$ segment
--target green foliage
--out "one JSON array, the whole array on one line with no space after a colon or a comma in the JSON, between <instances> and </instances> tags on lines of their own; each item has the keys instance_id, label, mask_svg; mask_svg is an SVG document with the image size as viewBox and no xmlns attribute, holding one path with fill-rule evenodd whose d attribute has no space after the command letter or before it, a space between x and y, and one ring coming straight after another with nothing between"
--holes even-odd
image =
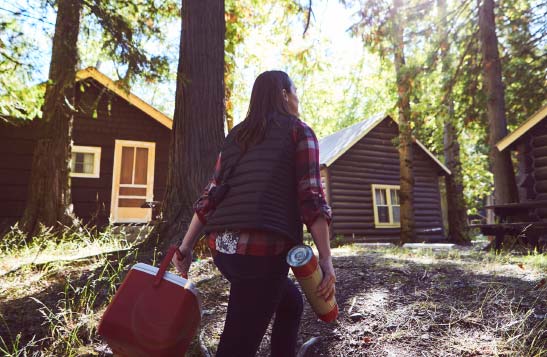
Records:
<instances>
[{"instance_id":1,"label":"green foliage","mask_svg":"<svg viewBox=\"0 0 547 357\"><path fill-rule=\"evenodd\" d=\"M501 38L501 53L508 125L510 129L514 129L524 121L544 104L547 104L547 55L547 24L544 19L547 14L545 2L532 0L500 0L499 5L499 11L504 17L498 22Z\"/></svg>"},{"instance_id":2,"label":"green foliage","mask_svg":"<svg viewBox=\"0 0 547 357\"><path fill-rule=\"evenodd\" d=\"M234 86L231 99L233 104L235 122L241 121L246 113L251 87L255 77L263 71L273 69L285 70L294 81L300 100L300 117L311 126L319 137L325 136L372 115L389 110L395 102L394 77L389 63L384 63L363 48L359 56L352 56L343 51L332 51L332 40L329 36L328 29L319 27L312 19L305 35L303 33L308 17L307 9L297 6L291 1L283 1L255 7L244 12L247 17L241 17L244 41L236 46L234 71L233 76Z\"/></svg>"},{"instance_id":3,"label":"green foliage","mask_svg":"<svg viewBox=\"0 0 547 357\"><path fill-rule=\"evenodd\" d=\"M14 339L11 341L6 337L0 335L0 352L3 356L8 357L17 357L30 355L30 351L36 349L40 341L36 341L34 337L29 341L22 345L21 337L22 337L21 333L17 333Z\"/></svg>"},{"instance_id":4,"label":"green foliage","mask_svg":"<svg viewBox=\"0 0 547 357\"><path fill-rule=\"evenodd\" d=\"M98 0L81 0L85 5L81 32L84 52L89 48L93 49L95 43L100 49L97 60L104 60L111 61L117 66L125 66L125 74L120 78L129 86L132 82L133 76L137 76L148 82L165 77L169 71L168 56L158 50L164 42L166 34L163 27L166 22L177 17L179 13L179 7L176 1L172 0L160 2L149 0L130 1L126 0L117 0L105 2ZM149 50L157 45L155 53Z\"/></svg>"},{"instance_id":5,"label":"green foliage","mask_svg":"<svg viewBox=\"0 0 547 357\"><path fill-rule=\"evenodd\" d=\"M122 84L128 88L135 83L150 83L167 78L170 74L169 62L173 60L169 52L164 52L166 39L166 23L178 18L179 6L175 0L162 1L146 0L131 1L125 0L104 1L94 0L79 0L84 5L79 36L79 52L80 62L83 67L106 63L109 68L105 70L109 76L119 78ZM56 3L46 0L34 0L25 7L21 5L11 5L15 11L5 11L0 13L0 115L31 119L41 115L40 109L43 103L44 88L36 83L44 80L43 66L50 51L43 52L44 46L35 41L51 41L54 24L52 19L56 10Z\"/></svg>"},{"instance_id":6,"label":"green foliage","mask_svg":"<svg viewBox=\"0 0 547 357\"><path fill-rule=\"evenodd\" d=\"M43 100L44 89L40 86L28 86L32 83L35 69L35 58L37 49L34 43L30 39L26 38L20 24L14 19L0 13L0 116L23 118L33 118L42 114L40 110Z\"/></svg>"},{"instance_id":7,"label":"green foliage","mask_svg":"<svg viewBox=\"0 0 547 357\"><path fill-rule=\"evenodd\" d=\"M113 250L121 250L129 248L130 244L126 238L126 232L125 228L119 229L112 227L107 227L103 230L99 231L85 227L68 227L60 232L54 232L51 228L41 227L40 231L30 240L25 239L26 235L16 223L4 236L0 237L0 258L5 264L12 258L22 264L35 261L38 256L47 260L54 260L59 257L55 255L61 252L63 256L71 255L80 252L82 246L86 246L87 250L86 254L90 254ZM146 227L138 232L136 239L142 238L146 233Z\"/></svg>"},{"instance_id":8,"label":"green foliage","mask_svg":"<svg viewBox=\"0 0 547 357\"><path fill-rule=\"evenodd\" d=\"M466 201L471 212L484 205L484 198L492 192L493 177L489 171L488 160L486 109L486 99L482 86L482 62L479 43L477 39L478 23L478 5L471 1L449 2L450 7L445 20L449 25L449 55L454 65L450 72L443 72L438 60L441 49L434 33L439 25L433 10L434 1L412 1L405 4L403 15L406 21L405 40L406 73L412 77L411 96L413 133L437 156L443 157L443 101L446 95L451 94L454 101L454 122L462 148L462 161ZM544 2L540 0L503 1L499 1L497 22L504 77L507 113L510 130L515 128L547 102L547 58L544 54L547 50ZM390 45L391 0L375 1L343 1L348 5L360 4L359 20L352 28L354 34L359 35L367 47L378 53L383 63L390 62L389 56L392 52Z\"/></svg>"}]
</instances>

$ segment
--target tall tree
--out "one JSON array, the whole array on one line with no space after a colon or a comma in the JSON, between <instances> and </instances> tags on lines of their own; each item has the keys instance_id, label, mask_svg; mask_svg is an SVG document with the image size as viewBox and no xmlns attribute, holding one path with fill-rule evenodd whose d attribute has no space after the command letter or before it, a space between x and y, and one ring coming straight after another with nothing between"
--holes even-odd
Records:
<instances>
[{"instance_id":1,"label":"tall tree","mask_svg":"<svg viewBox=\"0 0 547 357\"><path fill-rule=\"evenodd\" d=\"M161 230L162 237L171 237L184 229L193 213L193 204L211 175L224 135L224 57L225 17L223 0L184 0L182 6L182 24L175 108L170 153L170 162L166 195L163 207L163 212L167 222Z\"/></svg>"},{"instance_id":2,"label":"tall tree","mask_svg":"<svg viewBox=\"0 0 547 357\"><path fill-rule=\"evenodd\" d=\"M494 179L494 197L497 204L517 202L518 196L513 168L509 151L500 152L496 147L496 143L507 135L507 125L505 107L504 86L502 80L502 71L498 48L494 10L494 0L483 0L479 10L479 27L481 46L481 51L483 59L483 81L487 99L487 114L489 130L488 135L488 142L490 147L489 156L490 164Z\"/></svg>"},{"instance_id":3,"label":"tall tree","mask_svg":"<svg viewBox=\"0 0 547 357\"><path fill-rule=\"evenodd\" d=\"M418 67L407 63L405 57L405 32L414 32L413 24L409 20L420 16L419 14L427 11L427 7L422 4L403 4L402 0L366 0L361 3L360 22L351 27L355 33L361 33L364 41L370 48L378 52L383 60L392 55L395 70L397 99L396 107L399 130L398 145L400 164L400 223L401 227L400 244L416 241L414 209L413 139L412 134L412 115L410 103L412 92L412 83L419 71ZM414 45L415 52L419 45Z\"/></svg>"},{"instance_id":4,"label":"tall tree","mask_svg":"<svg viewBox=\"0 0 547 357\"><path fill-rule=\"evenodd\" d=\"M33 157L27 204L22 219L22 229L30 234L35 233L41 223L47 226L56 226L58 222L65 224L70 223L70 212L66 212L70 202L70 192L68 174L69 155L70 151L73 116L72 110L74 106L74 89L77 61L77 42L80 26L80 16L82 9L81 1L59 0L52 51L52 55L43 111L43 136L37 141Z\"/></svg>"},{"instance_id":5,"label":"tall tree","mask_svg":"<svg viewBox=\"0 0 547 357\"><path fill-rule=\"evenodd\" d=\"M400 177L400 217L401 229L400 244L416 241L414 210L414 197L413 193L414 185L413 162L413 147L412 133L410 123L411 107L410 109L411 73L409 68L405 66L404 43L404 19L401 14L402 10L402 0L393 0L393 6L391 11L392 25L392 40L398 97L397 106L398 113L399 135Z\"/></svg>"},{"instance_id":6,"label":"tall tree","mask_svg":"<svg viewBox=\"0 0 547 357\"><path fill-rule=\"evenodd\" d=\"M463 192L463 178L461 161L460 156L460 147L454 109L454 102L452 92L452 75L453 69L448 38L448 31L447 18L448 14L446 0L438 0L439 20L440 49L442 80L442 89L443 95L441 103L441 114L443 118L444 126L443 142L445 163L452 174L446 177L447 208L449 229L449 239L453 242L459 244L469 244L470 238L468 230L467 217L467 209L465 199Z\"/></svg>"}]
</instances>

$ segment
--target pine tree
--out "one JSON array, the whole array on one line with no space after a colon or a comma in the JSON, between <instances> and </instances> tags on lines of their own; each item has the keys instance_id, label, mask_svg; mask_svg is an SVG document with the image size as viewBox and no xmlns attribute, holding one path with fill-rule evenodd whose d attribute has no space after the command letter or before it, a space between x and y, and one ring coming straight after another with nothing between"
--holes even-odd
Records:
<instances>
[{"instance_id":1,"label":"pine tree","mask_svg":"<svg viewBox=\"0 0 547 357\"><path fill-rule=\"evenodd\" d=\"M59 0L49 75L44 104L43 136L37 141L33 157L28 197L24 214L21 221L23 230L31 235L38 231L40 223L46 226L55 226L59 223L64 224L71 224L71 217L68 208L70 204L69 169L69 158L73 119L74 97L74 86L78 59L77 52L77 41L79 33L82 5L80 1Z\"/></svg>"},{"instance_id":2,"label":"pine tree","mask_svg":"<svg viewBox=\"0 0 547 357\"><path fill-rule=\"evenodd\" d=\"M193 214L193 205L210 177L224 136L224 50L225 28L224 0L183 0L181 40L176 95L175 111L170 152L170 162L167 189L163 210L167 223L161 229L163 242L170 240L174 236L180 236Z\"/></svg>"},{"instance_id":3,"label":"pine tree","mask_svg":"<svg viewBox=\"0 0 547 357\"><path fill-rule=\"evenodd\" d=\"M494 0L483 0L479 10L479 25L483 66L483 81L486 94L487 114L489 130L488 135L488 141L490 148L489 157L491 169L494 177L494 195L496 204L518 202L518 196L513 168L509 151L500 152L496 146L497 142L507 135L506 112L505 106L504 87L502 80L502 71L498 48L494 11Z\"/></svg>"},{"instance_id":4,"label":"pine tree","mask_svg":"<svg viewBox=\"0 0 547 357\"><path fill-rule=\"evenodd\" d=\"M400 244L412 242L416 239L414 211L414 200L413 147L412 132L410 124L411 107L410 109L411 71L405 66L404 43L404 32L405 24L401 15L402 7L402 0L394 0L391 14L392 22L392 35L391 39L393 48L397 87L398 99L397 105L399 130L400 188L400 217L401 229Z\"/></svg>"},{"instance_id":5,"label":"pine tree","mask_svg":"<svg viewBox=\"0 0 547 357\"><path fill-rule=\"evenodd\" d=\"M438 0L439 15L440 49L442 84L442 91L441 114L443 117L444 127L443 143L444 149L444 156L447 167L451 171L451 175L446 176L447 206L447 213L449 228L449 237L452 242L459 244L469 244L470 236L469 236L467 220L467 209L463 191L463 178L461 161L460 156L460 146L456 124L451 83L453 69L448 38L447 13L447 7L446 0Z\"/></svg>"}]
</instances>

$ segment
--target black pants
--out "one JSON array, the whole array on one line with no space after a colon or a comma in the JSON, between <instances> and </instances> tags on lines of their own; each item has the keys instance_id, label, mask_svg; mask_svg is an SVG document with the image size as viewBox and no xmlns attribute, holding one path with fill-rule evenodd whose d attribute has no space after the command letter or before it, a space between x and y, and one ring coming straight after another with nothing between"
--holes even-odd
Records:
<instances>
[{"instance_id":1,"label":"black pants","mask_svg":"<svg viewBox=\"0 0 547 357\"><path fill-rule=\"evenodd\" d=\"M231 284L227 315L224 328L217 351L217 357L238 357L255 356L270 321L275 312L275 316L271 339L271 356L288 357L296 355L296 343L299 325L303 309L302 295L294 284L287 276L289 268L285 261L285 256L246 256L234 254L226 254L218 252L214 259L215 263L224 276L229 280Z\"/></svg>"}]
</instances>

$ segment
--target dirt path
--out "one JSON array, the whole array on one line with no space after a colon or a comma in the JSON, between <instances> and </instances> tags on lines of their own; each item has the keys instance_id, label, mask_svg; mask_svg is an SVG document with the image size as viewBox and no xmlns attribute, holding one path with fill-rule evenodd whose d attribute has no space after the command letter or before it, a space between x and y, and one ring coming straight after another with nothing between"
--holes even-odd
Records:
<instances>
[{"instance_id":1,"label":"dirt path","mask_svg":"<svg viewBox=\"0 0 547 357\"><path fill-rule=\"evenodd\" d=\"M416 253L392 254L353 248L335 250L334 265L338 276L337 297L341 312L337 324L329 325L317 320L307 304L301 327L301 344L316 336L320 338L308 351L307 356L524 356L528 355L547 356L547 286L535 288L546 273L521 266L477 260L481 253L469 251L465 252ZM227 283L219 277L202 289L205 297L204 306L208 315L204 319L203 338L213 351L221 331L226 305L217 303L215 299L227 297ZM267 336L261 345L260 356L268 356L269 342Z\"/></svg>"},{"instance_id":2,"label":"dirt path","mask_svg":"<svg viewBox=\"0 0 547 357\"><path fill-rule=\"evenodd\" d=\"M496 256L472 250L455 250L434 253L430 251L402 251L391 249L371 250L353 246L334 249L334 264L337 274L337 298L341 312L337 324L328 324L318 321L306 303L300 334L300 345L314 337L319 337L319 341L311 346L306 356L547 356L547 284L541 284L547 276L544 263L535 267L513 263ZM103 269L100 261L84 264L58 267L39 272L25 271L3 278L0 294L0 333L6 341L21 332L20 346L24 346L34 335L37 342L29 344L27 352L36 352L40 355L59 355L43 351L55 341L70 335L51 336L44 317L37 309L45 305L53 311L60 306L79 299L66 300L66 281L71 279L73 290L69 296L75 296L87 286L100 291L93 307L94 314L77 335L84 344L73 349L74 356L109 355L105 344L95 333L96 324L104 306L100 298L108 295L107 279L91 283ZM227 304L228 284L214 267L210 259L205 259L193 265L191 273L201 292L204 315L200 334L202 342L210 352L214 353L223 325ZM258 356L268 356L269 341L267 335L262 343ZM199 345L194 344L189 356L201 356ZM38 298L44 305L40 305L33 298ZM65 325L59 325L59 334Z\"/></svg>"}]
</instances>

